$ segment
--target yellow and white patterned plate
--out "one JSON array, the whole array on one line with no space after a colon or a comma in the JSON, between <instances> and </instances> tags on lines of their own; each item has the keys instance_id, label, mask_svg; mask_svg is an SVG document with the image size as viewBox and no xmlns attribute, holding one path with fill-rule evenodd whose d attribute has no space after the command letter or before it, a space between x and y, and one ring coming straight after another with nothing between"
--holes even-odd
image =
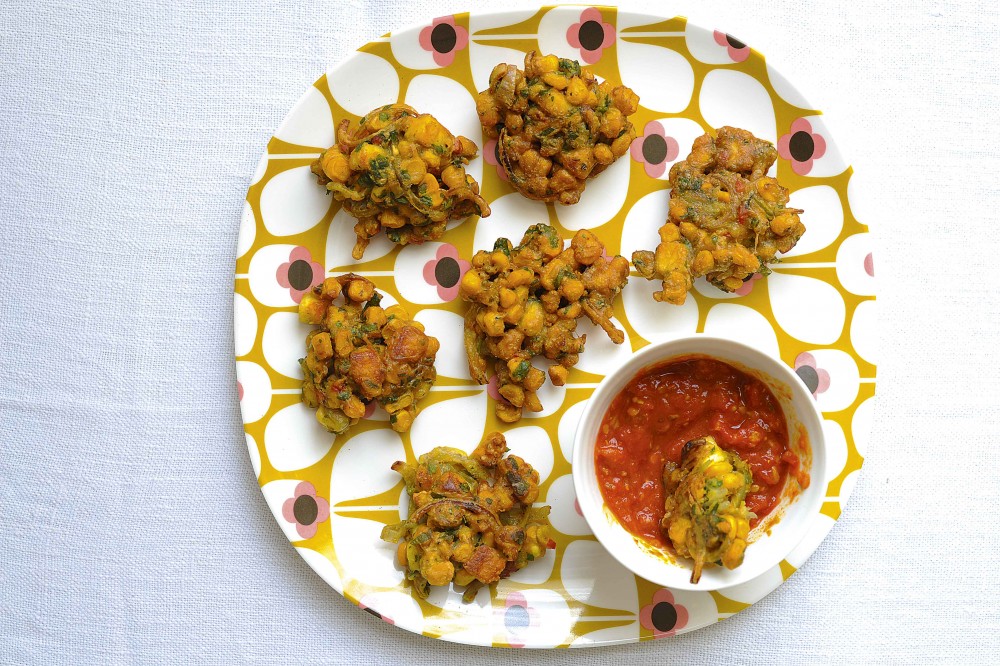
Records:
<instances>
[{"instance_id":1,"label":"yellow and white patterned plate","mask_svg":"<svg viewBox=\"0 0 1000 666\"><path fill-rule=\"evenodd\" d=\"M737 613L773 590L802 565L831 529L854 485L868 437L875 388L873 265L859 190L821 115L759 54L729 35L671 19L596 7L565 6L528 11L446 16L374 41L320 77L295 106L269 142L248 190L238 243L234 304L238 390L250 456L265 498L290 542L323 579L355 604L407 630L462 643L530 647L581 646L646 640L691 631ZM694 332L736 337L785 360L811 389L822 411L829 449L826 501L807 537L781 565L746 584L719 593L662 589L627 572L597 543L580 514L571 479L571 443L582 406L603 374L646 343ZM545 409L508 428L493 416L491 389L471 382L462 343L462 308L456 282L476 249L491 248L497 236L517 240L529 224L548 221L565 232L593 228L612 251L628 256L637 248L653 248L666 213L669 165L686 155L695 137L722 124L741 127L778 145L777 176L792 190L791 205L804 209L808 233L767 279L749 281L737 294L724 294L700 279L684 307L653 302L654 284L633 276L614 311L628 337L619 348L596 332L565 387L548 386L539 394ZM440 444L471 450L487 430L504 429L512 449L540 470L543 501L551 505L557 549L464 606L456 592L437 588L426 601L412 598L394 561L394 547L378 540L383 524L397 521L406 501L400 477L389 469L394 460L414 458ZM352 260L353 221L315 181L308 164L333 141L336 122L399 101L438 117L452 132L472 138L483 150L468 168L493 208L492 217L455 224L439 242L397 248L379 235L359 263ZM496 164L493 141L484 146L473 99L498 62L520 63L530 49L581 60L601 77L624 82L641 97L634 121L640 134L627 155L589 184L579 204L568 207L541 204L513 193ZM330 274L350 270L369 276L387 296L386 303L402 302L440 343L438 380L409 433L393 433L379 408L341 438L327 433L299 400L305 329L298 321L295 307L303 292Z\"/></svg>"}]
</instances>

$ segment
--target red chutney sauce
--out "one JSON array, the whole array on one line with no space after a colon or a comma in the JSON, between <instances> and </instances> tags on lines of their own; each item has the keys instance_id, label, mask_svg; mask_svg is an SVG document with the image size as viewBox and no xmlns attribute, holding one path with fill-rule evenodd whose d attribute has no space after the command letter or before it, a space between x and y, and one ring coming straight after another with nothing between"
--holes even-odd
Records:
<instances>
[{"instance_id":1,"label":"red chutney sauce","mask_svg":"<svg viewBox=\"0 0 1000 666\"><path fill-rule=\"evenodd\" d=\"M680 463L682 448L686 442L707 435L713 436L722 448L736 452L750 467L757 490L747 494L746 506L757 515L751 527L769 514L778 503L786 478L798 472L799 458L790 448L785 416L777 399L762 381L721 361L705 357L691 356L674 359L642 370L613 400L603 419L596 444L595 459L598 481L605 502L624 527L634 535L660 546L667 545L659 526L664 513L663 468L665 461Z\"/></svg>"}]
</instances>

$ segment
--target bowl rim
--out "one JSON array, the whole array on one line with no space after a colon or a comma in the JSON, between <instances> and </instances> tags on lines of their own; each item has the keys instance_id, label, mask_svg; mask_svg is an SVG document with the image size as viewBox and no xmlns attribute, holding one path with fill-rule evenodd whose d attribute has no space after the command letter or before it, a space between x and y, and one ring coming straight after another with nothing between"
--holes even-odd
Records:
<instances>
[{"instance_id":1,"label":"bowl rim","mask_svg":"<svg viewBox=\"0 0 1000 666\"><path fill-rule=\"evenodd\" d=\"M825 497L825 463L827 455L822 412L798 376L785 362L763 350L731 338L694 333L654 342L634 352L626 362L602 378L589 398L579 421L573 441L572 463L574 488L583 517L598 541L620 564L633 573L656 584L675 589L698 591L721 590L751 581L780 564L805 538L816 514L820 513ZM594 456L596 441L583 442L589 423L599 426L611 401L631 379L644 369L670 359L691 355L702 355L734 365L747 367L788 388L791 394L785 412L796 403L810 406L803 415L800 409L793 409L795 420L805 428L811 450L810 485L785 508L799 513L798 526L789 534L785 529L780 547L771 549L776 553L742 575L739 567L725 580L703 579L692 585L687 574L691 568L672 565L644 551L636 538L626 532L621 525L612 525L604 515L607 510L600 488L595 482L588 487L586 475L597 477ZM631 536L629 554L609 545L608 541L624 542L617 531ZM728 356L727 348L754 358L759 361L755 366ZM809 493L811 501L799 502L815 486L820 488ZM817 478L817 470L824 478ZM676 575L683 570L684 576Z\"/></svg>"}]
</instances>

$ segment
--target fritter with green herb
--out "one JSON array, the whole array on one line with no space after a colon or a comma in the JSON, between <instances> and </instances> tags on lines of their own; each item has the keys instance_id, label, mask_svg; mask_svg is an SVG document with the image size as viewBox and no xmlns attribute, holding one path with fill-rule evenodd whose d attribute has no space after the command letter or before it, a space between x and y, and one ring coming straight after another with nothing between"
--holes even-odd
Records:
<instances>
[{"instance_id":1,"label":"fritter with green herb","mask_svg":"<svg viewBox=\"0 0 1000 666\"><path fill-rule=\"evenodd\" d=\"M523 72L514 65L498 64L490 74L490 87L477 96L477 109L486 137L497 139L499 160L503 166L513 187L528 198L568 205L577 203L588 179L595 176L628 151L636 133L628 117L637 111L639 97L629 88L606 81L598 84L593 73L580 66L578 62L549 55L542 56L533 51L526 55Z\"/></svg>"},{"instance_id":2,"label":"fritter with green herb","mask_svg":"<svg viewBox=\"0 0 1000 666\"><path fill-rule=\"evenodd\" d=\"M497 240L492 251L480 251L473 257L471 269L465 274L460 285L460 295L470 304L465 317L465 341L471 377L481 384L489 383L491 362L502 401L497 401L496 414L504 423L520 420L523 410L537 412L543 409L536 393L545 381L545 373L531 364L533 357L540 355L551 361L548 373L553 384L561 386L566 382L569 369L577 363L586 343L586 335L576 336L577 320L584 315L604 330L615 344L623 343L624 335L611 321L613 301L628 280L629 262L623 257L606 258L604 244L589 230L578 230L567 249L557 230L548 225L536 224L527 229L518 247L503 237Z\"/></svg>"},{"instance_id":3,"label":"fritter with green herb","mask_svg":"<svg viewBox=\"0 0 1000 666\"><path fill-rule=\"evenodd\" d=\"M756 516L746 508L746 494L753 488L751 470L738 454L722 449L710 435L686 443L682 451L681 464L668 463L664 466L665 514L660 525L680 557L690 557L695 561L690 583L698 583L705 564L720 564L728 569L733 569L742 564L748 541L750 520Z\"/></svg>"},{"instance_id":4,"label":"fritter with green herb","mask_svg":"<svg viewBox=\"0 0 1000 666\"><path fill-rule=\"evenodd\" d=\"M410 499L410 511L407 520L384 527L381 537L384 541L397 544L397 561L404 568L415 595L426 598L430 585L441 586L453 583L465 587L464 602L472 601L481 587L507 577L556 546L550 541L549 506L532 507L538 496L539 474L519 456L507 455L506 441L500 432L492 432L482 441L470 456L455 448L439 447L421 456L415 464L398 461L391 468L403 476Z\"/></svg>"},{"instance_id":5,"label":"fritter with green herb","mask_svg":"<svg viewBox=\"0 0 1000 666\"><path fill-rule=\"evenodd\" d=\"M434 363L439 344L438 339L426 335L422 323L411 320L403 306L380 307L381 296L370 281L353 273L329 278L304 294L299 306L299 317L301 322L319 327L306 336L307 355L300 362L304 376L302 391L304 404L317 410L317 419L329 432L342 433L364 416L368 404L374 401L389 412L391 428L399 433L409 430L416 415L416 403L428 393L436 378ZM342 306L334 302L342 294L345 298Z\"/></svg>"},{"instance_id":6,"label":"fritter with green herb","mask_svg":"<svg viewBox=\"0 0 1000 666\"><path fill-rule=\"evenodd\" d=\"M722 291L733 292L756 273L770 274L767 264L775 261L776 253L790 251L806 231L798 216L803 210L785 207L789 200L788 190L766 174L777 158L777 151L772 144L738 128L722 127L713 134L706 134L696 139L689 157L672 165L669 176L671 186L668 219L659 231L660 242L655 251L637 251L631 257L636 269L645 278L662 280L662 290L653 294L656 300L680 305L684 302L695 278L703 275Z\"/></svg>"},{"instance_id":7,"label":"fritter with green herb","mask_svg":"<svg viewBox=\"0 0 1000 666\"><path fill-rule=\"evenodd\" d=\"M312 163L311 170L348 212L358 220L354 228L357 239L352 254L355 259L361 259L372 237L384 229L388 238L398 245L417 244L440 238L448 222L476 215L486 218L490 213L489 206L479 194L479 184L465 172L465 166L477 153L477 146L466 137L455 137L430 114L421 114L405 104L393 104L370 112L352 129L349 120L342 120L337 131L337 142Z\"/></svg>"}]
</instances>

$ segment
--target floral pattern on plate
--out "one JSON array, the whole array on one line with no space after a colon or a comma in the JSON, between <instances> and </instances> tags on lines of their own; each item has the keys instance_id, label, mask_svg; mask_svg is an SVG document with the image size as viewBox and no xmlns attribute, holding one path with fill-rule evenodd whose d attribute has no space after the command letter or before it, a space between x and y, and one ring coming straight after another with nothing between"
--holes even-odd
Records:
<instances>
[{"instance_id":1,"label":"floral pattern on plate","mask_svg":"<svg viewBox=\"0 0 1000 666\"><path fill-rule=\"evenodd\" d=\"M863 189L837 149L824 118L755 51L721 29L706 29L677 18L624 14L607 7L567 6L431 18L372 42L323 74L282 122L251 180L241 217L233 311L238 397L254 474L282 532L330 586L373 615L406 630L468 644L529 647L589 646L669 637L713 624L752 604L782 583L820 545L854 486L866 450L874 400L874 265ZM576 422L597 381L630 353L653 341L693 332L733 336L785 360L813 393L837 448L826 480L828 501L809 536L783 564L728 596L659 588L621 568L594 539L576 504L569 459ZM699 282L682 308L652 302L652 284L633 277L615 314L628 339L616 348L590 326L586 352L566 387L546 387L545 411L508 427L494 420L495 387L475 385L469 377L462 340L463 305L455 295L475 250L490 249L498 235L517 240L530 223L555 221L566 229L593 228L613 253L653 247L667 207L669 166L685 157L707 124L741 126L775 143L780 155L775 171L813 231L768 277L755 275L733 295ZM410 596L393 548L378 538L383 525L399 520L406 506L402 483L389 467L394 460L410 460L443 443L470 452L486 431L505 429L512 447L544 471L539 501L550 505L556 551L463 606L458 591L440 589L419 603ZM411 102L477 143L481 154L469 167L494 211L489 219L454 222L439 241L400 248L379 235L360 262L351 258L354 220L313 180L308 167L338 122L394 102ZM581 204L567 208L530 201L513 192L496 157L495 142L484 142L472 104L494 64L519 61L532 48L579 60L603 79L621 80L642 98L633 122L640 133L625 156L589 184ZM324 430L301 402L297 360L305 329L297 323L296 308L304 293L330 275L351 271L368 276L385 296L383 304L400 303L441 341L438 381L409 432L401 437L387 428L385 412L373 408L358 425L337 438Z\"/></svg>"}]
</instances>

